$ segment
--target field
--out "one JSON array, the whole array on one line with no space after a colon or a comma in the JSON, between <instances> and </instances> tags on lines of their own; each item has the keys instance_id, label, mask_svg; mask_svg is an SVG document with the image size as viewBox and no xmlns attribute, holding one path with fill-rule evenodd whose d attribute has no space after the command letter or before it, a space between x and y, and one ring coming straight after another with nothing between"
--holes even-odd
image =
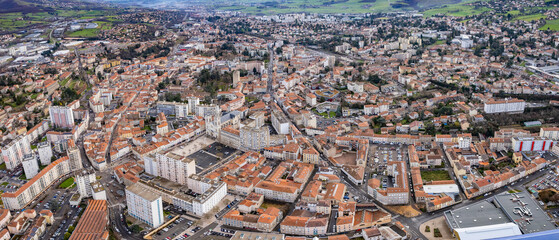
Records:
<instances>
[{"instance_id":1,"label":"field","mask_svg":"<svg viewBox=\"0 0 559 240\"><path fill-rule=\"evenodd\" d=\"M63 188L65 189L70 187L74 185L74 178L71 177L67 179L59 185L59 188Z\"/></svg>"},{"instance_id":2,"label":"field","mask_svg":"<svg viewBox=\"0 0 559 240\"><path fill-rule=\"evenodd\" d=\"M491 9L483 7L482 8L478 8L471 6L462 4L458 4L456 5L448 5L446 6L441 8L431 9L424 12L424 16L426 17L430 17L439 14L452 16L459 17L463 17L477 15L491 10Z\"/></svg>"},{"instance_id":3,"label":"field","mask_svg":"<svg viewBox=\"0 0 559 240\"><path fill-rule=\"evenodd\" d=\"M89 38L96 37L98 34L100 30L107 30L112 28L113 24L112 22L104 21L94 21L93 23L99 24L97 28L87 29L83 29L67 34L68 37L78 37Z\"/></svg>"},{"instance_id":4,"label":"field","mask_svg":"<svg viewBox=\"0 0 559 240\"><path fill-rule=\"evenodd\" d=\"M528 22L535 20L545 19L546 17L546 16L540 13L536 14L533 14L529 15L519 16L513 19L516 20L520 20Z\"/></svg>"},{"instance_id":5,"label":"field","mask_svg":"<svg viewBox=\"0 0 559 240\"><path fill-rule=\"evenodd\" d=\"M433 171L421 171L421 176L424 182L432 181L449 180L451 180L451 179L447 171L445 170L437 170Z\"/></svg>"},{"instance_id":6,"label":"field","mask_svg":"<svg viewBox=\"0 0 559 240\"><path fill-rule=\"evenodd\" d=\"M216 4L216 7L222 10L241 11L252 14L262 15L266 15L284 13L301 13L299 12L326 14L347 13L353 13L357 14L362 13L385 12L408 10L440 6L444 4L453 4L461 0L420 0L416 1L404 0L315 0L311 1L307 0L290 0L281 2L277 1L263 1L249 0L247 1L237 1L232 4L230 2L226 5Z\"/></svg>"},{"instance_id":7,"label":"field","mask_svg":"<svg viewBox=\"0 0 559 240\"><path fill-rule=\"evenodd\" d=\"M52 21L56 17L62 17L86 19L106 17L107 22L103 22L103 27L100 23L101 29L107 29L111 27L114 20L114 11L110 10L68 10L44 11L25 11L3 12L0 9L0 32L7 31L14 31L20 29L25 29L35 25L43 25ZM49 34L44 33L41 37L45 37ZM2 0L0 0L0 5L2 5ZM92 34L86 32L85 35Z\"/></svg>"},{"instance_id":8,"label":"field","mask_svg":"<svg viewBox=\"0 0 559 240\"><path fill-rule=\"evenodd\" d=\"M559 31L559 19L554 19L556 20L547 20L545 25L540 28L540 30L546 30Z\"/></svg>"}]
</instances>

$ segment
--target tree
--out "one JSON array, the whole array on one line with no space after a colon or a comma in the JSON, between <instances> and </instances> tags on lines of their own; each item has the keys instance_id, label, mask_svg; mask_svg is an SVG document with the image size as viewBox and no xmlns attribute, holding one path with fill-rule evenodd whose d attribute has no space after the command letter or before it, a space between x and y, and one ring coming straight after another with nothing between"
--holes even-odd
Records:
<instances>
[{"instance_id":1,"label":"tree","mask_svg":"<svg viewBox=\"0 0 559 240\"><path fill-rule=\"evenodd\" d=\"M71 234L72 233L66 232L64 235L64 240L68 240L70 238Z\"/></svg>"},{"instance_id":2,"label":"tree","mask_svg":"<svg viewBox=\"0 0 559 240\"><path fill-rule=\"evenodd\" d=\"M131 226L131 231L134 233L138 233L142 230L141 227L136 224L135 224Z\"/></svg>"},{"instance_id":3,"label":"tree","mask_svg":"<svg viewBox=\"0 0 559 240\"><path fill-rule=\"evenodd\" d=\"M74 233L72 232L76 229L75 228L73 225L69 227L68 230L69 233Z\"/></svg>"}]
</instances>

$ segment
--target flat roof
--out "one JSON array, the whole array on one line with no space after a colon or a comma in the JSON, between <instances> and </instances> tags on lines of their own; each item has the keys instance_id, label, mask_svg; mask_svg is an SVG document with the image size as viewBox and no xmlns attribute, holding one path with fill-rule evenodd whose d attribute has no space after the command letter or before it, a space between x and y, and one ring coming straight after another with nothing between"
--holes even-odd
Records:
<instances>
[{"instance_id":1,"label":"flat roof","mask_svg":"<svg viewBox=\"0 0 559 240\"><path fill-rule=\"evenodd\" d=\"M543 211L539 205L525 192L520 192L518 193L505 193L497 195L494 198L497 204L499 204L507 216L517 224L524 234L557 229L554 223L547 213Z\"/></svg>"},{"instance_id":2,"label":"flat roof","mask_svg":"<svg viewBox=\"0 0 559 240\"><path fill-rule=\"evenodd\" d=\"M458 239L465 240L472 240L489 239L505 237L517 236L522 234L517 225L511 222L507 223L485 226L481 226L469 228L456 229L456 233L458 234Z\"/></svg>"},{"instance_id":3,"label":"flat roof","mask_svg":"<svg viewBox=\"0 0 559 240\"><path fill-rule=\"evenodd\" d=\"M447 222L451 229L469 228L476 227L491 225L502 224L511 222L501 209L497 208L496 206L489 202L484 200L477 203L472 204L468 206L457 209L444 212L444 215Z\"/></svg>"},{"instance_id":4,"label":"flat roof","mask_svg":"<svg viewBox=\"0 0 559 240\"><path fill-rule=\"evenodd\" d=\"M140 185L141 184L136 183L127 187L126 190L131 192L151 202L152 202L161 197L157 195L145 188Z\"/></svg>"}]
</instances>

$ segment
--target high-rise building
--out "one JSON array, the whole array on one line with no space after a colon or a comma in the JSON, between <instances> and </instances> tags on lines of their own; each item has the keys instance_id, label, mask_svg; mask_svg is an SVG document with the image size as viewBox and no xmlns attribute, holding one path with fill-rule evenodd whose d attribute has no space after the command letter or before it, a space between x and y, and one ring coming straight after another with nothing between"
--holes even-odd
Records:
<instances>
[{"instance_id":1,"label":"high-rise building","mask_svg":"<svg viewBox=\"0 0 559 240\"><path fill-rule=\"evenodd\" d=\"M71 171L74 171L79 170L83 168L82 158L80 150L73 140L69 138L68 143L67 154L69 158L70 162L70 167Z\"/></svg>"},{"instance_id":2,"label":"high-rise building","mask_svg":"<svg viewBox=\"0 0 559 240\"><path fill-rule=\"evenodd\" d=\"M270 130L266 127L253 127L245 126L240 129L240 136L241 144L242 148L250 150L258 151L268 146L270 141Z\"/></svg>"},{"instance_id":3,"label":"high-rise building","mask_svg":"<svg viewBox=\"0 0 559 240\"><path fill-rule=\"evenodd\" d=\"M190 158L178 155L170 152L168 153L163 153L159 152L161 153L156 153L155 159L157 166L158 172L158 176L165 178L171 181L176 182L180 184L187 184L188 177L196 173L196 165L194 160Z\"/></svg>"},{"instance_id":4,"label":"high-rise building","mask_svg":"<svg viewBox=\"0 0 559 240\"><path fill-rule=\"evenodd\" d=\"M273 111L271 115L271 119L272 125L278 134L289 134L289 130L290 122L286 116L281 112L277 111Z\"/></svg>"},{"instance_id":5,"label":"high-rise building","mask_svg":"<svg viewBox=\"0 0 559 240\"><path fill-rule=\"evenodd\" d=\"M89 197L93 195L93 190L90 184L96 181L96 175L94 170L92 169L88 169L90 170L85 170L81 171L78 175L75 176L75 181L77 185L78 191L81 197Z\"/></svg>"},{"instance_id":6,"label":"high-rise building","mask_svg":"<svg viewBox=\"0 0 559 240\"><path fill-rule=\"evenodd\" d=\"M22 161L26 179L30 179L37 175L37 174L39 171L39 167L36 156L35 154L28 154L24 155L24 160Z\"/></svg>"},{"instance_id":7,"label":"high-rise building","mask_svg":"<svg viewBox=\"0 0 559 240\"><path fill-rule=\"evenodd\" d=\"M73 111L70 107L62 106L50 106L49 109L50 118L51 122L54 127L65 128L71 128L74 126L74 122Z\"/></svg>"},{"instance_id":8,"label":"high-rise building","mask_svg":"<svg viewBox=\"0 0 559 240\"><path fill-rule=\"evenodd\" d=\"M143 188L137 183L127 187L126 190L126 197L128 212L131 216L145 223L154 228L160 226L164 221L163 213L162 198L154 193Z\"/></svg>"},{"instance_id":9,"label":"high-rise building","mask_svg":"<svg viewBox=\"0 0 559 240\"><path fill-rule=\"evenodd\" d=\"M37 148L38 153L41 164L41 165L45 166L50 164L53 156L52 148L50 142L46 141L44 142L42 142L38 143Z\"/></svg>"},{"instance_id":10,"label":"high-rise building","mask_svg":"<svg viewBox=\"0 0 559 240\"><path fill-rule=\"evenodd\" d=\"M24 158L24 155L31 153L31 148L26 136L22 135L13 140L7 145L2 148L2 154L3 162L5 162L8 170L12 170L19 166Z\"/></svg>"},{"instance_id":11,"label":"high-rise building","mask_svg":"<svg viewBox=\"0 0 559 240\"><path fill-rule=\"evenodd\" d=\"M240 82L240 71L237 70L233 72L233 88L236 88Z\"/></svg>"}]
</instances>

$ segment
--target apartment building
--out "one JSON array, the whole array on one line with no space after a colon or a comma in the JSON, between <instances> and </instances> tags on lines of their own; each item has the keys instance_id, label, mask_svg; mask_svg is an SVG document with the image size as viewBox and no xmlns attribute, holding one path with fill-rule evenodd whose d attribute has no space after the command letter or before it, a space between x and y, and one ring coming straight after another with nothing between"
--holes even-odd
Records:
<instances>
[{"instance_id":1,"label":"apartment building","mask_svg":"<svg viewBox=\"0 0 559 240\"><path fill-rule=\"evenodd\" d=\"M298 235L313 236L325 234L327 233L328 221L328 217L315 217L293 216L286 216L280 225L280 232L285 234Z\"/></svg>"},{"instance_id":2,"label":"apartment building","mask_svg":"<svg viewBox=\"0 0 559 240\"><path fill-rule=\"evenodd\" d=\"M525 107L527 103L523 100L517 99L510 99L498 100L490 99L484 103L484 111L489 114L494 113L519 113L524 112Z\"/></svg>"},{"instance_id":3,"label":"apartment building","mask_svg":"<svg viewBox=\"0 0 559 240\"><path fill-rule=\"evenodd\" d=\"M94 169L87 169L89 170L84 170L80 172L74 177L78 190L78 192L82 198L89 197L93 195L93 190L91 186L91 183L93 183L97 181L95 171L92 170Z\"/></svg>"},{"instance_id":4,"label":"apartment building","mask_svg":"<svg viewBox=\"0 0 559 240\"><path fill-rule=\"evenodd\" d=\"M43 165L47 165L50 164L53 156L52 148L50 142L46 141L45 142L41 142L37 144L37 150L41 164Z\"/></svg>"},{"instance_id":5,"label":"apartment building","mask_svg":"<svg viewBox=\"0 0 559 240\"><path fill-rule=\"evenodd\" d=\"M73 139L69 139L68 142L67 154L69 159L69 163L71 171L75 171L79 170L83 168L83 164L81 152L77 145L75 143Z\"/></svg>"},{"instance_id":6,"label":"apartment building","mask_svg":"<svg viewBox=\"0 0 559 240\"><path fill-rule=\"evenodd\" d=\"M368 194L383 204L388 205L408 204L409 200L409 188L407 172L405 162L399 161L395 162L387 162L387 174L393 177L394 181L391 187L386 181L382 182L377 178L373 178L368 180Z\"/></svg>"},{"instance_id":7,"label":"apartment building","mask_svg":"<svg viewBox=\"0 0 559 240\"><path fill-rule=\"evenodd\" d=\"M252 127L246 126L241 128L239 132L240 134L241 148L249 150L258 151L268 146L270 141L270 130L266 127Z\"/></svg>"},{"instance_id":8,"label":"apartment building","mask_svg":"<svg viewBox=\"0 0 559 240\"><path fill-rule=\"evenodd\" d=\"M73 111L70 107L64 106L50 106L49 108L50 120L52 125L56 128L63 128L70 129L74 127L74 120Z\"/></svg>"},{"instance_id":9,"label":"apartment building","mask_svg":"<svg viewBox=\"0 0 559 240\"><path fill-rule=\"evenodd\" d=\"M512 145L513 151L517 152L524 151L549 151L553 146L553 141L545 138L539 137L513 137L512 140Z\"/></svg>"},{"instance_id":10,"label":"apartment building","mask_svg":"<svg viewBox=\"0 0 559 240\"><path fill-rule=\"evenodd\" d=\"M8 170L12 170L19 166L23 160L25 155L31 153L31 149L29 141L25 135L20 135L14 139L8 144L2 147L2 158L5 163Z\"/></svg>"},{"instance_id":11,"label":"apartment building","mask_svg":"<svg viewBox=\"0 0 559 240\"><path fill-rule=\"evenodd\" d=\"M559 139L559 127L542 127L540 130L540 134L539 136L543 138L549 139L554 141L558 141Z\"/></svg>"},{"instance_id":12,"label":"apartment building","mask_svg":"<svg viewBox=\"0 0 559 240\"><path fill-rule=\"evenodd\" d=\"M290 122L283 112L282 112L278 111L272 111L271 115L271 119L272 125L278 134L289 134L289 130Z\"/></svg>"},{"instance_id":13,"label":"apartment building","mask_svg":"<svg viewBox=\"0 0 559 240\"><path fill-rule=\"evenodd\" d=\"M33 154L28 154L24 156L24 158L23 162L22 162L26 178L29 179L34 178L32 177L36 176L39 171L39 167L36 155L32 153Z\"/></svg>"},{"instance_id":14,"label":"apartment building","mask_svg":"<svg viewBox=\"0 0 559 240\"><path fill-rule=\"evenodd\" d=\"M134 184L126 188L126 200L128 209L128 213L133 217L154 228L159 226L164 223L162 200L161 196L156 195L156 194L141 187L140 185Z\"/></svg>"},{"instance_id":15,"label":"apartment building","mask_svg":"<svg viewBox=\"0 0 559 240\"><path fill-rule=\"evenodd\" d=\"M148 161L151 160L155 160L155 163L144 163L147 165L156 165L157 172L156 176L159 176L180 184L186 185L188 181L188 177L196 173L195 160L190 158L178 155L171 152L159 152L155 154L155 158L143 158Z\"/></svg>"},{"instance_id":16,"label":"apartment building","mask_svg":"<svg viewBox=\"0 0 559 240\"><path fill-rule=\"evenodd\" d=\"M49 165L42 170L34 177L15 191L16 192L7 192L2 194L2 198L5 208L12 210L19 210L24 208L39 195L59 179L65 176L71 172L68 157L62 157Z\"/></svg>"}]
</instances>

